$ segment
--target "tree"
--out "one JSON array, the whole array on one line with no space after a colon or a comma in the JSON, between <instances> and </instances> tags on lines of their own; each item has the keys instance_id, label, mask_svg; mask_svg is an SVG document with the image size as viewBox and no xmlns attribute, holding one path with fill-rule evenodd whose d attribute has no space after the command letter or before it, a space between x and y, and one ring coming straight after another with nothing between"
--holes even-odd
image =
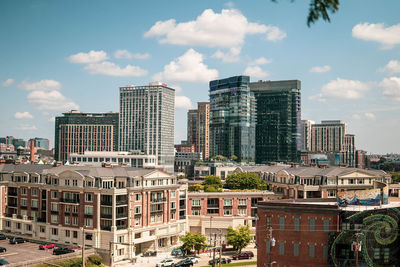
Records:
<instances>
[{"instance_id":1,"label":"tree","mask_svg":"<svg viewBox=\"0 0 400 267\"><path fill-rule=\"evenodd\" d=\"M316 22L321 16L324 21L326 21L330 22L330 18L328 12L335 13L339 8L339 0L311 0L309 9L309 13L307 19L307 25L309 28L311 24ZM273 2L277 2L279 0L272 0Z\"/></svg>"},{"instance_id":2,"label":"tree","mask_svg":"<svg viewBox=\"0 0 400 267\"><path fill-rule=\"evenodd\" d=\"M217 187L221 187L222 189L222 182L220 177L212 175L208 176L207 175L204 179L203 185L213 185Z\"/></svg>"},{"instance_id":3,"label":"tree","mask_svg":"<svg viewBox=\"0 0 400 267\"><path fill-rule=\"evenodd\" d=\"M400 182L400 172L396 172L398 173L394 173L393 172L392 177L393 182Z\"/></svg>"},{"instance_id":4,"label":"tree","mask_svg":"<svg viewBox=\"0 0 400 267\"><path fill-rule=\"evenodd\" d=\"M193 185L189 185L188 187L188 191L191 192L195 192L202 191L204 190L204 186L201 184L197 184Z\"/></svg>"},{"instance_id":5,"label":"tree","mask_svg":"<svg viewBox=\"0 0 400 267\"><path fill-rule=\"evenodd\" d=\"M181 247L181 248L187 255L193 249L198 252L206 247L206 236L198 233L185 232L187 233L185 235L180 237L180 239L183 243Z\"/></svg>"},{"instance_id":6,"label":"tree","mask_svg":"<svg viewBox=\"0 0 400 267\"><path fill-rule=\"evenodd\" d=\"M250 242L252 239L250 230L249 226L244 226L240 225L234 229L230 226L227 230L228 232L226 236L228 246L229 245L231 245L240 253L242 249L246 247Z\"/></svg>"},{"instance_id":7,"label":"tree","mask_svg":"<svg viewBox=\"0 0 400 267\"><path fill-rule=\"evenodd\" d=\"M230 159L233 161L237 161L238 159L238 157L236 155L232 155Z\"/></svg>"},{"instance_id":8,"label":"tree","mask_svg":"<svg viewBox=\"0 0 400 267\"><path fill-rule=\"evenodd\" d=\"M229 175L226 179L225 187L229 189L251 189L266 190L266 185L265 183L257 174L253 173L249 173L239 172L241 173L236 173Z\"/></svg>"}]
</instances>

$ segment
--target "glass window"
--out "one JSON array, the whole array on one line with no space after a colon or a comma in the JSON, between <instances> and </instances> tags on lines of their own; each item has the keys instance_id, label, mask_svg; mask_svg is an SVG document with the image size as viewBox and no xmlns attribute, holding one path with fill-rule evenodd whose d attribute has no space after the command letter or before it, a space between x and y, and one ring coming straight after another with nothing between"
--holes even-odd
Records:
<instances>
[{"instance_id":1,"label":"glass window","mask_svg":"<svg viewBox=\"0 0 400 267\"><path fill-rule=\"evenodd\" d=\"M200 216L200 210L192 210L192 215L196 216Z\"/></svg>"},{"instance_id":2,"label":"glass window","mask_svg":"<svg viewBox=\"0 0 400 267\"><path fill-rule=\"evenodd\" d=\"M294 230L296 231L300 231L300 218L296 217L294 219Z\"/></svg>"},{"instance_id":3,"label":"glass window","mask_svg":"<svg viewBox=\"0 0 400 267\"><path fill-rule=\"evenodd\" d=\"M232 214L232 210L230 209L224 209L224 216L231 216Z\"/></svg>"},{"instance_id":4,"label":"glass window","mask_svg":"<svg viewBox=\"0 0 400 267\"><path fill-rule=\"evenodd\" d=\"M196 199L192 200L192 206L197 206L195 207L200 206L200 200L198 199L194 200Z\"/></svg>"},{"instance_id":5,"label":"glass window","mask_svg":"<svg viewBox=\"0 0 400 267\"><path fill-rule=\"evenodd\" d=\"M232 199L224 199L224 206L232 206Z\"/></svg>"},{"instance_id":6,"label":"glass window","mask_svg":"<svg viewBox=\"0 0 400 267\"><path fill-rule=\"evenodd\" d=\"M315 219L314 218L310 218L309 222L310 232L314 232L315 230Z\"/></svg>"},{"instance_id":7,"label":"glass window","mask_svg":"<svg viewBox=\"0 0 400 267\"><path fill-rule=\"evenodd\" d=\"M141 195L139 194L135 194L135 201L140 201L141 199Z\"/></svg>"},{"instance_id":8,"label":"glass window","mask_svg":"<svg viewBox=\"0 0 400 267\"><path fill-rule=\"evenodd\" d=\"M271 228L271 216L266 216L266 227L267 229Z\"/></svg>"},{"instance_id":9,"label":"glass window","mask_svg":"<svg viewBox=\"0 0 400 267\"><path fill-rule=\"evenodd\" d=\"M266 254L269 254L270 253L271 245L271 241L270 240L266 240Z\"/></svg>"},{"instance_id":10,"label":"glass window","mask_svg":"<svg viewBox=\"0 0 400 267\"><path fill-rule=\"evenodd\" d=\"M285 217L281 216L279 217L280 225L280 230L284 230L285 228Z\"/></svg>"},{"instance_id":11,"label":"glass window","mask_svg":"<svg viewBox=\"0 0 400 267\"><path fill-rule=\"evenodd\" d=\"M309 246L309 256L311 257L315 257L315 245L311 244Z\"/></svg>"},{"instance_id":12,"label":"glass window","mask_svg":"<svg viewBox=\"0 0 400 267\"><path fill-rule=\"evenodd\" d=\"M293 256L299 256L299 243L294 243L293 246L294 251L293 252Z\"/></svg>"},{"instance_id":13,"label":"glass window","mask_svg":"<svg viewBox=\"0 0 400 267\"><path fill-rule=\"evenodd\" d=\"M245 209L238 209L238 215L242 216L246 216L247 214L247 210Z\"/></svg>"},{"instance_id":14,"label":"glass window","mask_svg":"<svg viewBox=\"0 0 400 267\"><path fill-rule=\"evenodd\" d=\"M285 253L285 243L283 242L279 242L279 255L284 255Z\"/></svg>"},{"instance_id":15,"label":"glass window","mask_svg":"<svg viewBox=\"0 0 400 267\"><path fill-rule=\"evenodd\" d=\"M171 191L171 198L175 198L176 196L176 191Z\"/></svg>"},{"instance_id":16,"label":"glass window","mask_svg":"<svg viewBox=\"0 0 400 267\"><path fill-rule=\"evenodd\" d=\"M85 201L88 202L93 202L93 194L85 194Z\"/></svg>"},{"instance_id":17,"label":"glass window","mask_svg":"<svg viewBox=\"0 0 400 267\"><path fill-rule=\"evenodd\" d=\"M329 226L330 222L329 219L324 219L323 222L324 232L329 232Z\"/></svg>"},{"instance_id":18,"label":"glass window","mask_svg":"<svg viewBox=\"0 0 400 267\"><path fill-rule=\"evenodd\" d=\"M328 246L327 245L323 245L323 259L327 259L328 257Z\"/></svg>"}]
</instances>

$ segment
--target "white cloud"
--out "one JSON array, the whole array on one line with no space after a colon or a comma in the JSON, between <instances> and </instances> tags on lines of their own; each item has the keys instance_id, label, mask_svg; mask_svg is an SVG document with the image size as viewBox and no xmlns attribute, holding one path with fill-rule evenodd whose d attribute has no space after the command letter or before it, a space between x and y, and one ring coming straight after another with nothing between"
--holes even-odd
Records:
<instances>
[{"instance_id":1,"label":"white cloud","mask_svg":"<svg viewBox=\"0 0 400 267\"><path fill-rule=\"evenodd\" d=\"M325 102L326 102L326 97L325 99L322 93L318 93L318 94L307 97L311 100L315 100L322 103Z\"/></svg>"},{"instance_id":2,"label":"white cloud","mask_svg":"<svg viewBox=\"0 0 400 267\"><path fill-rule=\"evenodd\" d=\"M95 63L103 61L108 59L107 53L101 50L102 51L96 51L92 50L87 53L82 52L72 55L68 57L69 62L73 63L84 64Z\"/></svg>"},{"instance_id":3,"label":"white cloud","mask_svg":"<svg viewBox=\"0 0 400 267\"><path fill-rule=\"evenodd\" d=\"M324 65L326 66L316 66L312 67L309 71L315 73L322 73L327 72L331 70L331 67L328 65Z\"/></svg>"},{"instance_id":4,"label":"white cloud","mask_svg":"<svg viewBox=\"0 0 400 267\"><path fill-rule=\"evenodd\" d=\"M14 79L8 78L10 79L8 79L2 83L2 85L3 87L7 87L13 84L14 83Z\"/></svg>"},{"instance_id":5,"label":"white cloud","mask_svg":"<svg viewBox=\"0 0 400 267\"><path fill-rule=\"evenodd\" d=\"M37 130L37 127L33 125L23 124L19 125L17 128L17 130L26 131L32 131Z\"/></svg>"},{"instance_id":6,"label":"white cloud","mask_svg":"<svg viewBox=\"0 0 400 267\"><path fill-rule=\"evenodd\" d=\"M106 62L96 63L90 64L84 67L85 70L89 71L90 74L97 75L103 75L121 77L138 77L147 75L148 71L141 68L137 66L134 66L129 64L122 68L119 66L111 62L105 61Z\"/></svg>"},{"instance_id":7,"label":"white cloud","mask_svg":"<svg viewBox=\"0 0 400 267\"><path fill-rule=\"evenodd\" d=\"M398 77L391 77L387 78L384 78L382 82L379 84L382 89L383 96L389 100L400 101L400 78Z\"/></svg>"},{"instance_id":8,"label":"white cloud","mask_svg":"<svg viewBox=\"0 0 400 267\"><path fill-rule=\"evenodd\" d=\"M30 93L27 98L30 103L35 104L35 108L41 110L58 110L63 111L70 110L74 109L75 110L79 110L79 106L70 99L63 96L60 92L56 90L50 91L42 91L34 91Z\"/></svg>"},{"instance_id":9,"label":"white cloud","mask_svg":"<svg viewBox=\"0 0 400 267\"><path fill-rule=\"evenodd\" d=\"M348 99L359 99L364 97L364 93L369 90L369 86L367 84L357 80L347 80L339 78L333 80L323 86L321 93L322 98L331 97L331 98Z\"/></svg>"},{"instance_id":10,"label":"white cloud","mask_svg":"<svg viewBox=\"0 0 400 267\"><path fill-rule=\"evenodd\" d=\"M19 88L20 88L27 91L38 91L36 90L47 91L60 90L61 88L61 83L57 82L59 81L51 80L40 80L42 81L34 82L30 82L24 81L19 84Z\"/></svg>"},{"instance_id":11,"label":"white cloud","mask_svg":"<svg viewBox=\"0 0 400 267\"><path fill-rule=\"evenodd\" d=\"M165 81L186 82L207 82L214 79L218 78L218 71L215 69L209 69L208 66L203 63L203 55L197 52L193 49L189 49L185 54L170 62L169 64L164 66L164 71L153 75L153 80Z\"/></svg>"},{"instance_id":12,"label":"white cloud","mask_svg":"<svg viewBox=\"0 0 400 267\"><path fill-rule=\"evenodd\" d=\"M33 116L28 112L17 112L14 114L14 118L17 119L33 119Z\"/></svg>"},{"instance_id":13,"label":"white cloud","mask_svg":"<svg viewBox=\"0 0 400 267\"><path fill-rule=\"evenodd\" d=\"M243 74L251 77L258 78L264 78L268 76L269 76L269 74L268 72L261 69L262 68L256 65L251 65L253 66L248 66L245 70Z\"/></svg>"},{"instance_id":14,"label":"white cloud","mask_svg":"<svg viewBox=\"0 0 400 267\"><path fill-rule=\"evenodd\" d=\"M188 97L184 96L175 95L175 108L186 109L190 109L194 106L193 105L191 101Z\"/></svg>"},{"instance_id":15,"label":"white cloud","mask_svg":"<svg viewBox=\"0 0 400 267\"><path fill-rule=\"evenodd\" d=\"M395 45L400 44L400 24L395 25L387 27L382 23L375 24L371 23L360 23L353 27L352 32L353 37L363 40L368 41L374 41L379 43L383 45L383 48L391 48Z\"/></svg>"},{"instance_id":16,"label":"white cloud","mask_svg":"<svg viewBox=\"0 0 400 267\"><path fill-rule=\"evenodd\" d=\"M361 118L362 117L358 114L353 114L352 117L354 120L360 120Z\"/></svg>"},{"instance_id":17,"label":"white cloud","mask_svg":"<svg viewBox=\"0 0 400 267\"><path fill-rule=\"evenodd\" d=\"M138 59L147 59L151 56L150 55L149 53L140 54L142 53L132 53L127 50L118 50L114 53L114 57L118 59L133 59L131 58Z\"/></svg>"},{"instance_id":18,"label":"white cloud","mask_svg":"<svg viewBox=\"0 0 400 267\"><path fill-rule=\"evenodd\" d=\"M379 70L381 72L387 72L391 74L398 73L400 73L400 61L394 60L390 60L387 65Z\"/></svg>"},{"instance_id":19,"label":"white cloud","mask_svg":"<svg viewBox=\"0 0 400 267\"><path fill-rule=\"evenodd\" d=\"M273 61L265 58L265 57L261 57L256 59L253 61L249 63L252 65L261 65L268 64L272 62Z\"/></svg>"},{"instance_id":20,"label":"white cloud","mask_svg":"<svg viewBox=\"0 0 400 267\"><path fill-rule=\"evenodd\" d=\"M282 40L287 36L285 32L282 31L282 30L275 26L268 25L267 27L266 25L266 31L267 35L266 38L268 41L272 41L274 42Z\"/></svg>"},{"instance_id":21,"label":"white cloud","mask_svg":"<svg viewBox=\"0 0 400 267\"><path fill-rule=\"evenodd\" d=\"M372 120L375 120L376 118L376 117L373 113L367 112L365 113L364 114L365 118Z\"/></svg>"},{"instance_id":22,"label":"white cloud","mask_svg":"<svg viewBox=\"0 0 400 267\"><path fill-rule=\"evenodd\" d=\"M240 57L239 57L241 50L241 48L230 48L228 52L224 52L220 50L218 50L212 55L212 59L213 58L221 59L224 62L231 63L240 61Z\"/></svg>"}]
</instances>

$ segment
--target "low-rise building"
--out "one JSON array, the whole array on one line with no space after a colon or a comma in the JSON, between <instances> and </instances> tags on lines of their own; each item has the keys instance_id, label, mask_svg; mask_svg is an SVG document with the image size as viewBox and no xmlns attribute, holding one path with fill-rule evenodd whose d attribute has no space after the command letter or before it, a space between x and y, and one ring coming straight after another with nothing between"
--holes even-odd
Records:
<instances>
[{"instance_id":1,"label":"low-rise building","mask_svg":"<svg viewBox=\"0 0 400 267\"><path fill-rule=\"evenodd\" d=\"M230 164L216 163L209 163L207 164L203 164L194 166L194 178L197 179L204 179L206 175L207 176L212 175L220 177L223 181L230 174L234 173L237 168L237 166L231 163Z\"/></svg>"},{"instance_id":2,"label":"low-rise building","mask_svg":"<svg viewBox=\"0 0 400 267\"><path fill-rule=\"evenodd\" d=\"M175 152L174 172L179 172L183 173L188 177L194 177L194 167L197 162L202 160L203 159L202 154L202 152Z\"/></svg>"},{"instance_id":3,"label":"low-rise building","mask_svg":"<svg viewBox=\"0 0 400 267\"><path fill-rule=\"evenodd\" d=\"M187 199L186 186L178 184L176 178L162 171L154 169L142 169L127 167L112 167L64 166L54 167L50 165L0 165L1 230L11 233L19 234L33 239L72 245L82 245L83 234L87 245L105 251L112 252L116 261L133 257L149 250L157 250L179 244L179 236L184 234L187 229L186 206Z\"/></svg>"}]
</instances>

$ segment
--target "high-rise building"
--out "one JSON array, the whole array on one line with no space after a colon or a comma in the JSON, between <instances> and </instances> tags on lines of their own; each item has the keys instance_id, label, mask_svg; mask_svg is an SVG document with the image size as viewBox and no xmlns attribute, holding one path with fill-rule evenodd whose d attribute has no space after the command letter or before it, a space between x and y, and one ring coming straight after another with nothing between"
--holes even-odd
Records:
<instances>
[{"instance_id":1,"label":"high-rise building","mask_svg":"<svg viewBox=\"0 0 400 267\"><path fill-rule=\"evenodd\" d=\"M342 150L342 153L343 163L351 167L355 167L356 165L356 154L355 139L355 135L351 134L346 134L345 137L344 142L344 146Z\"/></svg>"},{"instance_id":2,"label":"high-rise building","mask_svg":"<svg viewBox=\"0 0 400 267\"><path fill-rule=\"evenodd\" d=\"M34 140L34 146L37 148L41 148L47 150L49 150L49 139L44 138L40 138L36 137L32 140Z\"/></svg>"},{"instance_id":3,"label":"high-rise building","mask_svg":"<svg viewBox=\"0 0 400 267\"><path fill-rule=\"evenodd\" d=\"M68 161L70 153L78 153L82 154L86 151L118 151L118 113L108 112L110 113L84 113L74 110L70 111L72 112L63 113L64 116L56 117L55 122L55 159L64 162Z\"/></svg>"},{"instance_id":4,"label":"high-rise building","mask_svg":"<svg viewBox=\"0 0 400 267\"><path fill-rule=\"evenodd\" d=\"M247 162L253 162L255 158L255 138L256 108L254 95L250 90L249 76L236 76L219 80L210 81L210 156L221 155L230 158L236 156L238 161Z\"/></svg>"},{"instance_id":5,"label":"high-rise building","mask_svg":"<svg viewBox=\"0 0 400 267\"><path fill-rule=\"evenodd\" d=\"M171 174L174 170L174 110L175 90L159 82L155 82L145 86L128 86L120 88L120 129L119 150L124 151L139 150L148 155L156 155L158 159L158 165Z\"/></svg>"},{"instance_id":6,"label":"high-rise building","mask_svg":"<svg viewBox=\"0 0 400 267\"><path fill-rule=\"evenodd\" d=\"M301 120L301 150L304 151L311 151L311 126L316 122L309 120Z\"/></svg>"},{"instance_id":7,"label":"high-rise building","mask_svg":"<svg viewBox=\"0 0 400 267\"><path fill-rule=\"evenodd\" d=\"M13 144L15 148L20 148L20 147L24 148L28 147L27 143L28 142L23 139L19 138L17 139L18 138L13 138L12 140L12 144Z\"/></svg>"},{"instance_id":8,"label":"high-rise building","mask_svg":"<svg viewBox=\"0 0 400 267\"><path fill-rule=\"evenodd\" d=\"M256 163L262 164L273 161L294 162L299 162L300 158L301 142L301 82L298 80L286 80L282 81L261 81L250 83L251 90L255 96L257 104L256 144Z\"/></svg>"},{"instance_id":9,"label":"high-rise building","mask_svg":"<svg viewBox=\"0 0 400 267\"><path fill-rule=\"evenodd\" d=\"M210 106L209 102L198 102L198 109L194 110L188 110L188 119L187 132L188 144L193 144L195 147L195 152L201 152L205 160L209 158L209 121Z\"/></svg>"}]
</instances>

